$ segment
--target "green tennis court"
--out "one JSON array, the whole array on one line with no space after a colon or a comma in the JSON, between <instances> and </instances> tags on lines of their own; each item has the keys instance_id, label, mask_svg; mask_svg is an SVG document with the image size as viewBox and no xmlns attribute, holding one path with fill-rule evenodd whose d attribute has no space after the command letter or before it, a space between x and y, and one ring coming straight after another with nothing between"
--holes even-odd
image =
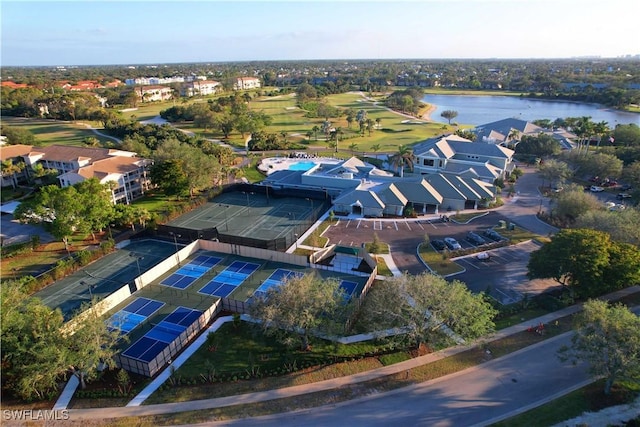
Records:
<instances>
[{"instance_id":1,"label":"green tennis court","mask_svg":"<svg viewBox=\"0 0 640 427\"><path fill-rule=\"evenodd\" d=\"M56 281L34 295L39 298L48 306L52 308L59 308L67 320L85 303L89 303L93 297L101 300L123 286L131 283L136 277L150 269L175 252L176 248L175 244L156 240L146 239L133 242L126 247L118 250L99 259L63 279Z\"/></svg>"},{"instance_id":2,"label":"green tennis court","mask_svg":"<svg viewBox=\"0 0 640 427\"><path fill-rule=\"evenodd\" d=\"M277 198L250 192L232 192L222 194L204 205L168 223L169 226L198 230L217 228L220 233L266 240L271 240L290 237L294 231L301 227L310 225L314 212L321 208L322 202L317 200L287 197Z\"/></svg>"}]
</instances>

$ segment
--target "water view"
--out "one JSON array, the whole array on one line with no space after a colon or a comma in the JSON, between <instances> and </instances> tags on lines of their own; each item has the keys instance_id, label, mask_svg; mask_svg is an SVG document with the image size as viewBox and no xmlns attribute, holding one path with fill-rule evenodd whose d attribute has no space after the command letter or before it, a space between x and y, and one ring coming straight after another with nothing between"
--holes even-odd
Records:
<instances>
[{"instance_id":1,"label":"water view","mask_svg":"<svg viewBox=\"0 0 640 427\"><path fill-rule=\"evenodd\" d=\"M602 105L594 104L538 100L509 96L480 96L458 95L426 95L421 101L435 105L437 109L431 113L431 119L438 122L448 122L439 115L445 110L454 110L458 112L458 116L452 121L462 124L478 125L492 122L511 117L529 121L540 119L547 119L554 120L558 118L590 116L594 122L606 121L610 127L614 127L618 124L640 123L640 114L624 112L606 108Z\"/></svg>"}]
</instances>

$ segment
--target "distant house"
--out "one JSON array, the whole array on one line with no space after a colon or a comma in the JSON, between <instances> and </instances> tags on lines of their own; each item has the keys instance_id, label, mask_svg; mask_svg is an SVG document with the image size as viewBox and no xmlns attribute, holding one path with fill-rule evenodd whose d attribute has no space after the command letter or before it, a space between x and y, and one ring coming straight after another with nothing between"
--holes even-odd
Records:
<instances>
[{"instance_id":1,"label":"distant house","mask_svg":"<svg viewBox=\"0 0 640 427\"><path fill-rule=\"evenodd\" d=\"M245 90L258 88L262 87L259 79L255 77L239 77L234 85L234 90Z\"/></svg>"},{"instance_id":2,"label":"distant house","mask_svg":"<svg viewBox=\"0 0 640 427\"><path fill-rule=\"evenodd\" d=\"M512 118L505 119L477 126L472 132L476 135L476 141L481 142L506 146L509 145L517 145L523 136L536 136L542 133L551 136L559 142L563 149L571 149L574 145L575 135L563 129L553 130L545 129L530 122L524 120Z\"/></svg>"},{"instance_id":3,"label":"distant house","mask_svg":"<svg viewBox=\"0 0 640 427\"><path fill-rule=\"evenodd\" d=\"M453 134L429 139L416 144L413 148L414 159L414 172L424 175L438 173L448 173L471 178L476 178L486 182L493 183L496 178L504 178L511 171L514 151L498 145L474 142Z\"/></svg>"},{"instance_id":4,"label":"distant house","mask_svg":"<svg viewBox=\"0 0 640 427\"><path fill-rule=\"evenodd\" d=\"M218 81L204 80L195 80L185 84L183 88L182 94L187 97L198 96L204 96L214 94L221 89L221 85Z\"/></svg>"},{"instance_id":5,"label":"distant house","mask_svg":"<svg viewBox=\"0 0 640 427\"><path fill-rule=\"evenodd\" d=\"M23 162L26 166L21 175L22 179L33 175L33 167L39 164L46 170L56 170L61 187L70 186L87 179L95 177L102 183L115 182L111 189L113 203L127 203L141 196L150 188L149 170L152 160L138 157L132 152L114 149L54 145L43 147L36 147L24 145L12 145L2 147L1 152L3 161L10 159L15 163ZM11 185L11 182L3 177L2 186Z\"/></svg>"},{"instance_id":6,"label":"distant house","mask_svg":"<svg viewBox=\"0 0 640 427\"><path fill-rule=\"evenodd\" d=\"M522 136L527 135L536 135L545 131L545 129L524 120L513 118L508 118L494 122L477 126L473 131L476 135L476 141L481 142L500 145L517 144Z\"/></svg>"},{"instance_id":7,"label":"distant house","mask_svg":"<svg viewBox=\"0 0 640 427\"><path fill-rule=\"evenodd\" d=\"M30 87L26 84L19 84L12 81L4 81L0 83L1 88L2 87L7 87L13 89L25 88Z\"/></svg>"},{"instance_id":8,"label":"distant house","mask_svg":"<svg viewBox=\"0 0 640 427\"><path fill-rule=\"evenodd\" d=\"M172 95L172 89L169 87L158 85L152 85L150 86L135 87L134 91L143 102L148 102L163 101L171 99Z\"/></svg>"}]
</instances>

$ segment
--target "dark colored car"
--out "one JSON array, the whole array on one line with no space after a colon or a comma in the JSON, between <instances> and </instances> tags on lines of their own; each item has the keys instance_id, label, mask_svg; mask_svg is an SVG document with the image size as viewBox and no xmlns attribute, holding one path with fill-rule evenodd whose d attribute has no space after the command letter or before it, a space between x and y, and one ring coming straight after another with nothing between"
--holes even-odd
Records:
<instances>
[{"instance_id":1,"label":"dark colored car","mask_svg":"<svg viewBox=\"0 0 640 427\"><path fill-rule=\"evenodd\" d=\"M474 232L469 232L466 237L467 240L473 244L477 246L481 245L486 244L486 240L476 233Z\"/></svg>"},{"instance_id":2,"label":"dark colored car","mask_svg":"<svg viewBox=\"0 0 640 427\"><path fill-rule=\"evenodd\" d=\"M625 191L627 191L632 189L632 186L628 184L625 184L621 186L620 190Z\"/></svg>"},{"instance_id":3,"label":"dark colored car","mask_svg":"<svg viewBox=\"0 0 640 427\"><path fill-rule=\"evenodd\" d=\"M433 240L432 239L431 244L436 250L440 251L445 249L446 247L446 245L444 241L442 240Z\"/></svg>"},{"instance_id":4,"label":"dark colored car","mask_svg":"<svg viewBox=\"0 0 640 427\"><path fill-rule=\"evenodd\" d=\"M616 198L619 200L627 199L633 197L629 194L625 193L621 193L617 194Z\"/></svg>"},{"instance_id":5,"label":"dark colored car","mask_svg":"<svg viewBox=\"0 0 640 427\"><path fill-rule=\"evenodd\" d=\"M486 229L484 233L485 236L494 241L500 241L505 240L505 238L499 234L499 233L492 229Z\"/></svg>"}]
</instances>

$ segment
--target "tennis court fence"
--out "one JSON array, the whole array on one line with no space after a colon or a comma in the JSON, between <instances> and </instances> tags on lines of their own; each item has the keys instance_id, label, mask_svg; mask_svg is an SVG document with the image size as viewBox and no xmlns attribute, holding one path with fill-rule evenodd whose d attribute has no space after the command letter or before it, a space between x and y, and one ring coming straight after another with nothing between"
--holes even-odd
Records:
<instances>
[{"instance_id":1,"label":"tennis court fence","mask_svg":"<svg viewBox=\"0 0 640 427\"><path fill-rule=\"evenodd\" d=\"M295 225L292 225L285 236L273 239L263 239L221 232L215 227L199 230L162 224L157 226L157 235L171 239L175 238L177 242L186 243L192 242L198 239L215 240L225 243L277 251L285 251L296 241L296 235L301 236L317 221L319 217L331 207L331 201L325 191L296 189L277 189L265 186L252 184L235 184L225 188L223 193L238 192L252 192L267 195L267 197L282 198L280 197L310 199L314 200L312 212L307 218L297 220Z\"/></svg>"}]
</instances>

